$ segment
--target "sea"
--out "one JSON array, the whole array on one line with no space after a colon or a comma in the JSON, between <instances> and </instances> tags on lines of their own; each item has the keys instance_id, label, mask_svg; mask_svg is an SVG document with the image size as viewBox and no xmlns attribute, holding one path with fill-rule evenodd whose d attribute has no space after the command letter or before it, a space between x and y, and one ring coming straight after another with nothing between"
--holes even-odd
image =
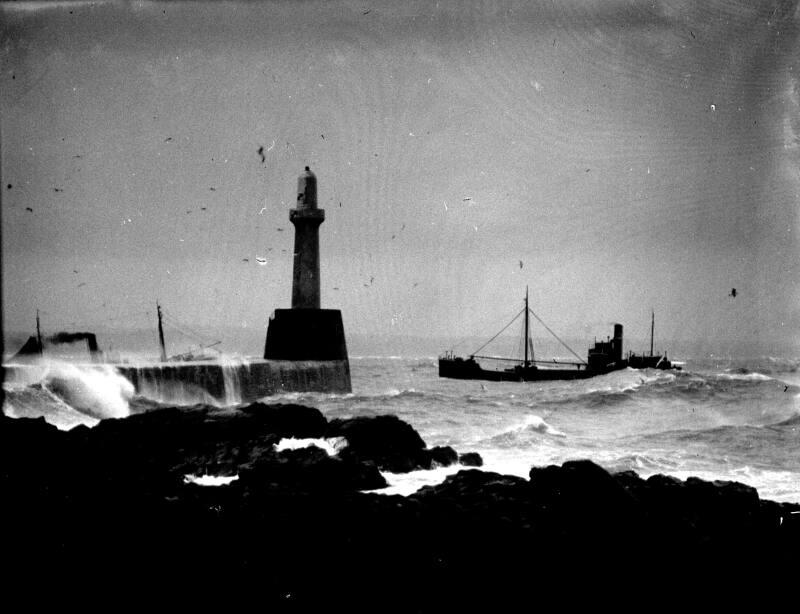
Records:
<instances>
[{"instance_id":1,"label":"sea","mask_svg":"<svg viewBox=\"0 0 800 614\"><path fill-rule=\"evenodd\" d=\"M584 380L527 383L452 380L438 377L437 356L351 356L352 394L291 393L263 398L266 403L298 403L319 408L328 419L393 414L414 426L429 447L448 445L460 453L479 452L487 471L526 477L533 466L560 465L568 460L589 459L612 472L632 470L645 478L654 474L740 482L755 487L762 499L800 504L800 359L783 357L685 359L680 371L626 369ZM53 359L26 380L4 381L3 413L12 417L40 417L66 431L81 423L92 427L105 418L117 418L174 405L194 406L199 399L168 400L135 395L132 385L117 373L113 365L82 365ZM464 467L457 465L403 474L384 474L390 487L374 492L407 495L428 484L435 484ZM283 448L317 444L335 455L337 448L330 441L282 441ZM224 411L226 402L204 399L211 411ZM203 476L208 484L229 482L234 477Z\"/></svg>"}]
</instances>

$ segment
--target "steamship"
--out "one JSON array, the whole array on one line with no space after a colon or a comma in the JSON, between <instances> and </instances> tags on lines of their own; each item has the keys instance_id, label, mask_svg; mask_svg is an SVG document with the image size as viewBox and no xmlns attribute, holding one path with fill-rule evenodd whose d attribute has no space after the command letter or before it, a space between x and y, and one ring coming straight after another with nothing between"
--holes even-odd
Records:
<instances>
[{"instance_id":1,"label":"steamship","mask_svg":"<svg viewBox=\"0 0 800 614\"><path fill-rule=\"evenodd\" d=\"M583 360L544 323L529 307L528 292L526 288L525 305L504 328L477 350L466 357L457 356L451 351L445 352L438 360L439 377L458 379L529 382L536 381L584 379L631 367L637 369L652 368L662 370L672 369L681 370L680 366L673 365L666 355L653 355L654 313L651 323L651 349L649 355L629 353L627 357L623 357L623 326L615 323L613 336L605 341L596 342L588 351L587 359ZM529 320L530 315L534 316L556 340L560 343L575 357L577 361L539 360L535 358ZM520 317L524 315L523 356L514 358L478 354ZM504 368L486 368L480 361L510 364Z\"/></svg>"}]
</instances>

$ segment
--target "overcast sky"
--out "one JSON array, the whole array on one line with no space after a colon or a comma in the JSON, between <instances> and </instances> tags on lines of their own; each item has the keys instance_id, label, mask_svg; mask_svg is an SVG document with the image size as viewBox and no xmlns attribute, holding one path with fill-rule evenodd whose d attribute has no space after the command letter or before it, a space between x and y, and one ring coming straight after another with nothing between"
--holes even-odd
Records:
<instances>
[{"instance_id":1,"label":"overcast sky","mask_svg":"<svg viewBox=\"0 0 800 614\"><path fill-rule=\"evenodd\" d=\"M364 2L111 3L5 3L2 17L2 277L4 329L31 329L36 308L45 310L50 328L96 328L125 319L132 326L153 325L137 316L158 301L190 326L250 328L260 341L272 309L291 306L293 228L288 220L300 171L308 164L318 177L319 200L328 217L320 230L323 307L342 309L347 334L449 336L489 333L519 308L528 284L534 311L562 336L605 336L618 321L633 335L649 332L650 309L655 307L660 334L667 339L736 340L800 345L800 99L797 1L575 0L528 2Z\"/></svg>"}]
</instances>

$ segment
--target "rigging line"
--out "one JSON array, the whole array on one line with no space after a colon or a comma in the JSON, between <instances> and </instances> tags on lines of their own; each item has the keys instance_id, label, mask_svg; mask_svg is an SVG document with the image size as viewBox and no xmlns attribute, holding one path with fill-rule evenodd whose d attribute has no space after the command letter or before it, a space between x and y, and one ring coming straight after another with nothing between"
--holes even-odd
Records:
<instances>
[{"instance_id":1,"label":"rigging line","mask_svg":"<svg viewBox=\"0 0 800 614\"><path fill-rule=\"evenodd\" d=\"M451 352L452 351L461 346L465 344L469 340L462 339L449 348ZM489 328L489 324L486 324L479 327L481 331L485 330ZM479 332L472 336L475 337L484 337L484 333ZM506 318L503 318L499 321L506 321ZM488 323L488 318L483 321ZM494 317L491 321L497 321ZM493 324L491 330L494 330L494 326Z\"/></svg>"},{"instance_id":2,"label":"rigging line","mask_svg":"<svg viewBox=\"0 0 800 614\"><path fill-rule=\"evenodd\" d=\"M171 325L185 334L191 333L190 337L193 336L200 340L205 340L213 338L203 334L180 322L175 317L165 313L162 307L162 318L166 319Z\"/></svg>"},{"instance_id":3,"label":"rigging line","mask_svg":"<svg viewBox=\"0 0 800 614\"><path fill-rule=\"evenodd\" d=\"M514 323L525 310L525 307L521 311L516 314L512 320L495 335L473 353L472 355L476 354L484 348L506 330L510 326Z\"/></svg>"},{"instance_id":4,"label":"rigging line","mask_svg":"<svg viewBox=\"0 0 800 614\"><path fill-rule=\"evenodd\" d=\"M185 336L190 338L195 341L199 342L203 342L207 341L211 339L211 337L203 336L199 335L196 333L188 331L178 324L173 321L168 321L167 324L172 328L176 330Z\"/></svg>"},{"instance_id":5,"label":"rigging line","mask_svg":"<svg viewBox=\"0 0 800 614\"><path fill-rule=\"evenodd\" d=\"M530 313L539 321L550 334L554 337L570 352L580 361L585 365L588 364L576 353L562 340L533 312L533 310L529 309Z\"/></svg>"}]
</instances>

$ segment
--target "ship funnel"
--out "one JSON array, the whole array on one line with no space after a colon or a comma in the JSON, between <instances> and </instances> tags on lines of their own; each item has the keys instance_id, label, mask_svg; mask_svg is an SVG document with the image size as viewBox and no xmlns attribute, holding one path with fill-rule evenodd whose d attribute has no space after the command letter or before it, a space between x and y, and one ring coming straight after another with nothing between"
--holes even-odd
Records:
<instances>
[{"instance_id":1,"label":"ship funnel","mask_svg":"<svg viewBox=\"0 0 800 614\"><path fill-rule=\"evenodd\" d=\"M622 360L623 352L623 325L618 323L614 325L614 334L612 344L613 359L616 363Z\"/></svg>"}]
</instances>

